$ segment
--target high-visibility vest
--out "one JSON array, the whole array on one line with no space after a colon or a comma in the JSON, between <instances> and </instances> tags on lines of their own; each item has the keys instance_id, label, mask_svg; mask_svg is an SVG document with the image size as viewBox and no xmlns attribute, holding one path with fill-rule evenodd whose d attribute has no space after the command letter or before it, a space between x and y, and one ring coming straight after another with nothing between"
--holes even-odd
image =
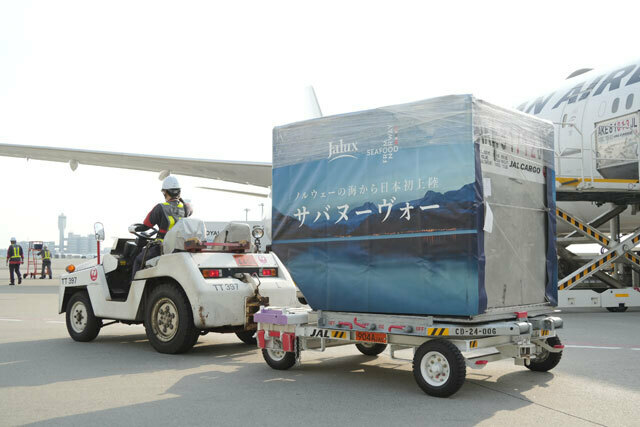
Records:
<instances>
[{"instance_id":1,"label":"high-visibility vest","mask_svg":"<svg viewBox=\"0 0 640 427\"><path fill-rule=\"evenodd\" d=\"M46 250L45 249L43 256L43 260L50 260L51 258L51 256L50 251Z\"/></svg>"},{"instance_id":2,"label":"high-visibility vest","mask_svg":"<svg viewBox=\"0 0 640 427\"><path fill-rule=\"evenodd\" d=\"M11 256L11 259L17 259L21 258L20 251L20 247L17 245L12 245L13 252L13 256Z\"/></svg>"},{"instance_id":3,"label":"high-visibility vest","mask_svg":"<svg viewBox=\"0 0 640 427\"><path fill-rule=\"evenodd\" d=\"M186 216L186 211L184 207L183 203L173 204L169 202L162 203L163 212L168 220L169 224L167 230L168 232L178 221Z\"/></svg>"}]
</instances>

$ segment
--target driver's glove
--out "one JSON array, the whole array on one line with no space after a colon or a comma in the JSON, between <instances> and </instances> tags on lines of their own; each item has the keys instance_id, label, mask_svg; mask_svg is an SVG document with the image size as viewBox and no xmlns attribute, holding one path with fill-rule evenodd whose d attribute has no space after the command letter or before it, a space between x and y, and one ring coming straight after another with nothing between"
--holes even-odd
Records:
<instances>
[{"instance_id":1,"label":"driver's glove","mask_svg":"<svg viewBox=\"0 0 640 427\"><path fill-rule=\"evenodd\" d=\"M141 232L145 231L149 229L150 228L145 225L141 224L134 225L136 224L129 226L128 230L130 233Z\"/></svg>"}]
</instances>

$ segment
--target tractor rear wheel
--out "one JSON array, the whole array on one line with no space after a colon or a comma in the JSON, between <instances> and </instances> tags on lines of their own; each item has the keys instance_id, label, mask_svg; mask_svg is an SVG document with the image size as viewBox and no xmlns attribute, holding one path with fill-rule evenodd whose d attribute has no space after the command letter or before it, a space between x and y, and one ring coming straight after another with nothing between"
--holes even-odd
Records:
<instances>
[{"instance_id":1,"label":"tractor rear wheel","mask_svg":"<svg viewBox=\"0 0 640 427\"><path fill-rule=\"evenodd\" d=\"M147 300L145 311L144 324L147 336L152 346L160 353L174 354L183 353L191 349L197 341L199 333L194 324L191 306L186 295L178 285L171 283L165 283L157 286L152 290Z\"/></svg>"}]
</instances>

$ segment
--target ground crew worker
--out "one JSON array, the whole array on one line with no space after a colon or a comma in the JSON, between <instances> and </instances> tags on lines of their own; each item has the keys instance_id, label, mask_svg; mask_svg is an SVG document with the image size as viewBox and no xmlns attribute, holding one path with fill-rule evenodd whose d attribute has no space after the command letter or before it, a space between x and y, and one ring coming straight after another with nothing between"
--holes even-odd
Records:
<instances>
[{"instance_id":1,"label":"ground crew worker","mask_svg":"<svg viewBox=\"0 0 640 427\"><path fill-rule=\"evenodd\" d=\"M39 255L42 259L42 269L40 279L44 279L46 275L45 273L47 269L48 271L49 279L52 279L51 258L51 252L49 251L47 246L44 246L43 250L42 250L38 253Z\"/></svg>"},{"instance_id":2,"label":"ground crew worker","mask_svg":"<svg viewBox=\"0 0 640 427\"><path fill-rule=\"evenodd\" d=\"M16 238L12 237L10 240L11 244L8 249L6 259L7 263L9 263L10 271L10 285L15 285L14 277L14 273L17 274L18 284L21 284L22 278L20 271L20 266L24 261L24 253L22 247L16 243Z\"/></svg>"},{"instance_id":3,"label":"ground crew worker","mask_svg":"<svg viewBox=\"0 0 640 427\"><path fill-rule=\"evenodd\" d=\"M166 202L157 204L148 214L143 223L147 228L158 227L157 240L161 242L168 231L182 218L190 216L192 212L191 206L180 197L181 191L177 178L170 176L163 180L162 191ZM141 266L143 257L145 261L161 255L161 244L157 244L149 247L141 252L135 259L132 271L132 281Z\"/></svg>"}]
</instances>

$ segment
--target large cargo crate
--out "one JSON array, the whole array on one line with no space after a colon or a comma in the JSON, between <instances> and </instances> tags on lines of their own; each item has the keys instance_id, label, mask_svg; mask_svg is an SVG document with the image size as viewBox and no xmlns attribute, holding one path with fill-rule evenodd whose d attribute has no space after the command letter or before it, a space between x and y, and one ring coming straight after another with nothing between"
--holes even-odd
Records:
<instances>
[{"instance_id":1,"label":"large cargo crate","mask_svg":"<svg viewBox=\"0 0 640 427\"><path fill-rule=\"evenodd\" d=\"M496 309L543 303L557 304L557 263L555 245L555 216L552 124L521 113L497 107L466 94L322 118L274 128L273 140L273 248L287 266L310 305L317 310L431 315L474 316Z\"/></svg>"}]
</instances>

